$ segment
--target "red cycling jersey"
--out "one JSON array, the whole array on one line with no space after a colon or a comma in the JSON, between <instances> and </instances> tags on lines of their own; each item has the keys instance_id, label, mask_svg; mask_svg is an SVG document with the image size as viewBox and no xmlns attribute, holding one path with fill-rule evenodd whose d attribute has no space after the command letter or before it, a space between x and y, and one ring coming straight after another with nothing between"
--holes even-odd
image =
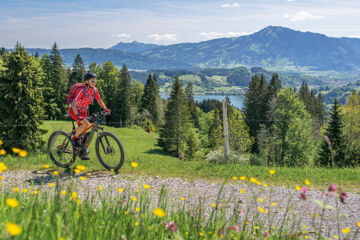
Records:
<instances>
[{"instance_id":1,"label":"red cycling jersey","mask_svg":"<svg viewBox=\"0 0 360 240\"><path fill-rule=\"evenodd\" d=\"M78 112L81 117L87 117L87 110L89 105L93 102L93 98L94 98L98 101L101 99L99 93L99 92L96 88L96 92L94 95L95 87L92 90L91 88L87 86L86 89L86 93L85 95L84 88L81 88L76 95L73 101L75 101L77 109ZM71 117L76 121L77 121L77 117L72 109L70 104L68 107L68 111Z\"/></svg>"}]
</instances>

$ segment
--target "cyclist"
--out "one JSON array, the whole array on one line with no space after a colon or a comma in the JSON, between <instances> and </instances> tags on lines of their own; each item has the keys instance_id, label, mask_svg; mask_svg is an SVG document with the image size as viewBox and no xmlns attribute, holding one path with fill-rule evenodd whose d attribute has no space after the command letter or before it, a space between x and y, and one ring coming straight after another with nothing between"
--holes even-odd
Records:
<instances>
[{"instance_id":1,"label":"cyclist","mask_svg":"<svg viewBox=\"0 0 360 240\"><path fill-rule=\"evenodd\" d=\"M70 105L69 103L68 109L69 115L77 122L78 126L74 135L72 139L75 147L79 147L80 145L79 140L79 136L85 133L86 129L88 128L90 124L86 118L89 104L91 104L95 98L100 106L107 112L110 113L110 109L107 109L104 103L100 97L99 93L95 86L97 82L96 78L96 74L87 72L84 76L84 79L86 87L86 93L84 88L80 88L76 94L74 99ZM89 160L88 151L82 154L81 159L84 160Z\"/></svg>"}]
</instances>

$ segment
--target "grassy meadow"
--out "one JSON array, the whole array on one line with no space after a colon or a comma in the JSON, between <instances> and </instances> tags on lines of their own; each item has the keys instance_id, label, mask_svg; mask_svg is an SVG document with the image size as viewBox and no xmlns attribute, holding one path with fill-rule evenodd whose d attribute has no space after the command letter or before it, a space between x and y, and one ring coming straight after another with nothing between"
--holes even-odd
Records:
<instances>
[{"instance_id":1,"label":"grassy meadow","mask_svg":"<svg viewBox=\"0 0 360 240\"><path fill-rule=\"evenodd\" d=\"M359 193L360 189L359 183L360 179L360 168L346 168L342 169L338 168L332 169L310 167L308 168L296 168L276 167L277 173L275 176L269 176L268 171L274 168L263 166L253 166L245 164L239 164L217 165L202 161L183 161L164 153L156 144L158 135L155 133L147 133L144 129L138 128L114 128L105 126L105 131L110 131L117 135L124 147L125 151L125 161L124 165L119 172L121 174L128 173L167 177L183 177L191 180L200 179L206 179L210 181L222 180L225 178L238 177L242 176L255 177L261 181L267 182L272 184L290 187L303 183L304 179L309 179L314 187L318 189L324 189L332 182L339 184L348 191ZM8 154L0 158L10 169L27 169L32 170L42 168L43 164L48 164L52 167L59 169L56 165L52 163L50 157L46 154L29 153L28 157L22 158ZM44 121L43 128L49 131L43 137L46 142L51 133L56 130L71 131L71 122L67 121ZM94 138L90 146L90 154L91 160L87 161L83 161L78 157L74 165L80 164L84 165L90 170L105 170L97 159L94 146L96 138ZM131 162L136 162L140 165L134 170L131 166Z\"/></svg>"}]
</instances>

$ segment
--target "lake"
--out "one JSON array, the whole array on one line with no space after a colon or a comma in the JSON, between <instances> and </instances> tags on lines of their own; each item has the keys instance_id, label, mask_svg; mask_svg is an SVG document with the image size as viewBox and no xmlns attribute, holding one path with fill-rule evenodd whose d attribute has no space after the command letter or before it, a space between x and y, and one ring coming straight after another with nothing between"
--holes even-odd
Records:
<instances>
[{"instance_id":1,"label":"lake","mask_svg":"<svg viewBox=\"0 0 360 240\"><path fill-rule=\"evenodd\" d=\"M228 96L230 99L232 105L240 109L242 108L244 99L244 95L228 95ZM202 101L208 99L215 99L220 101L226 97L226 95L194 95L194 100L197 101ZM170 96L165 94L160 94L161 97L166 99Z\"/></svg>"}]
</instances>

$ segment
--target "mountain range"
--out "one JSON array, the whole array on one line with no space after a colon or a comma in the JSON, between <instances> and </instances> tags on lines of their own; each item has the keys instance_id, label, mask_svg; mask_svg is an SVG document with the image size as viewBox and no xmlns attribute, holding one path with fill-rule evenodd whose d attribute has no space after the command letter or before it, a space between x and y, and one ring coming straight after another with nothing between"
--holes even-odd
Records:
<instances>
[{"instance_id":1,"label":"mountain range","mask_svg":"<svg viewBox=\"0 0 360 240\"><path fill-rule=\"evenodd\" d=\"M120 43L108 49L81 48L77 49L62 49L60 51L67 65L72 65L76 54L80 54L86 64L93 62L100 64L110 61L119 66L125 63L131 69L140 69L144 70L155 69L188 69L213 68L230 68L243 66L248 68L256 66L278 71L356 71L360 71L360 39L344 37L340 38L330 37L323 34L298 31L283 27L275 26L270 26L250 35L228 38L221 38L195 43L184 43L168 45L147 44L138 42ZM45 53L50 53L51 49L26 49L34 55L36 51L41 55Z\"/></svg>"}]
</instances>

